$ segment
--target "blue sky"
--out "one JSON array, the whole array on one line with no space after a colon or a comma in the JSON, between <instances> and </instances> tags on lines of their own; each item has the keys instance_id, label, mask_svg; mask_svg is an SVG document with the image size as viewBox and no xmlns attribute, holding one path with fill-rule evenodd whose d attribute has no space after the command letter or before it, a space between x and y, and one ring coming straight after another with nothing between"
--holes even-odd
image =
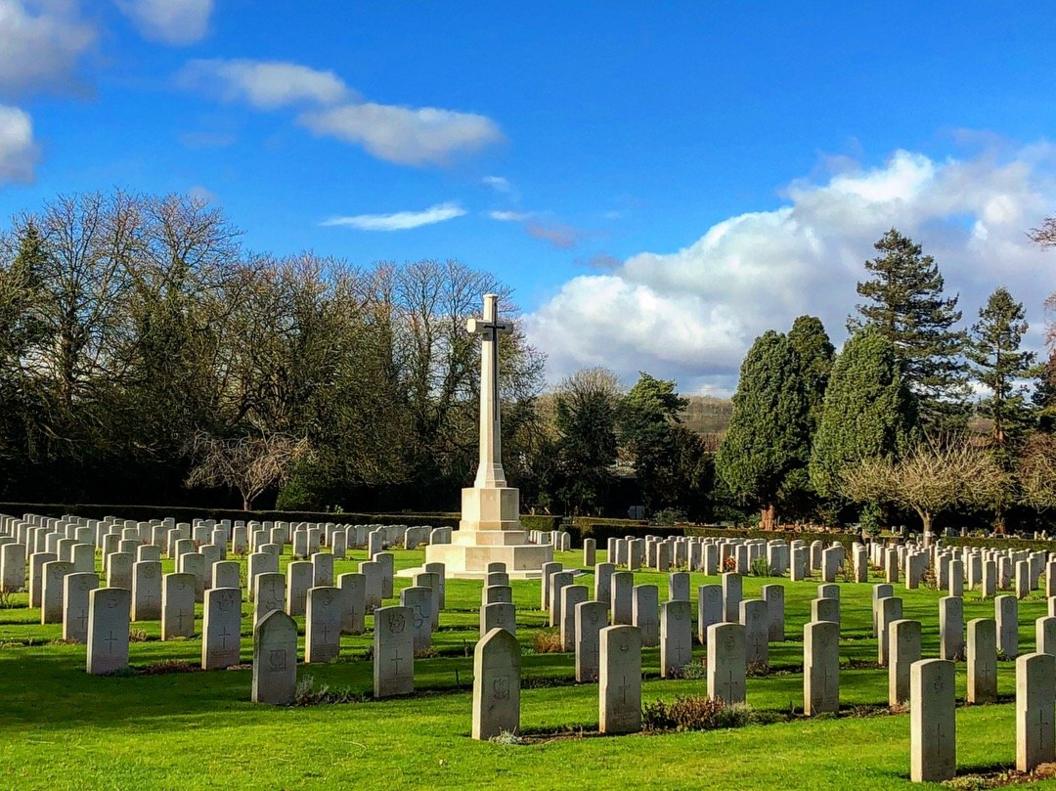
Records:
<instances>
[{"instance_id":1,"label":"blue sky","mask_svg":"<svg viewBox=\"0 0 1056 791\"><path fill-rule=\"evenodd\" d=\"M283 255L308 249L365 264L378 259L453 258L495 273L514 287L532 338L549 356L553 379L583 365L608 365L628 379L639 369L677 378L686 390L728 392L744 349L762 329L787 325L800 311L820 314L838 341L870 241L895 223L935 254L970 315L999 282L1027 301L1040 343L1041 296L1055 289L1051 257L1026 245L1022 232L1056 209L1052 139L1056 112L1056 19L1044 4L628 3L253 2L242 0L0 0L0 217L35 207L56 193L115 188L146 192L195 191L222 205L251 248Z\"/></svg>"}]
</instances>

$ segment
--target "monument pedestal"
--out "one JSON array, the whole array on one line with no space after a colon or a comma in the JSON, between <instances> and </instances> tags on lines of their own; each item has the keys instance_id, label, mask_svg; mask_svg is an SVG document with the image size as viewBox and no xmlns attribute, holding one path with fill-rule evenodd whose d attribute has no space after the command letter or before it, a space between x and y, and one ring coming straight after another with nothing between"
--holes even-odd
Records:
<instances>
[{"instance_id":1,"label":"monument pedestal","mask_svg":"<svg viewBox=\"0 0 1056 791\"><path fill-rule=\"evenodd\" d=\"M462 518L458 529L452 535L452 543L426 546L426 563L444 562L446 577L466 579L482 579L486 576L488 564L494 562L504 562L510 579L537 579L541 577L541 566L553 559L553 546L528 543L527 532L521 529L519 519L519 491L509 487L479 488L474 487L462 489ZM413 574L417 569L401 572L400 576Z\"/></svg>"}]
</instances>

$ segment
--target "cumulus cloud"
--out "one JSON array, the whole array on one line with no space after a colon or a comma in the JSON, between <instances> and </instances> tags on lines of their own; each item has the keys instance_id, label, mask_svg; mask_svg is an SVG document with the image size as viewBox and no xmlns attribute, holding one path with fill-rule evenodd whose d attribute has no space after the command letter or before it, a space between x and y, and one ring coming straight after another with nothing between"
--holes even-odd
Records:
<instances>
[{"instance_id":1,"label":"cumulus cloud","mask_svg":"<svg viewBox=\"0 0 1056 791\"><path fill-rule=\"evenodd\" d=\"M934 160L919 153L897 150L882 167L839 172L823 184L797 179L783 191L787 202L779 208L733 216L710 227L694 244L672 253L643 252L627 259L607 273L575 276L526 320L530 339L549 355L550 375L554 380L581 366L606 365L630 381L639 369L678 380L685 391L731 391L742 357L755 337L770 327L785 330L800 313L819 314L837 343L845 337L844 322L858 300L854 284L865 275L863 262L874 255L872 244L891 226L910 235L938 260L949 292L960 293L967 326L986 297L1000 283L1025 302L1032 321L1031 343L1040 344L1041 302L1056 286L1054 259L1031 244L1023 232L1056 207L1056 150L1047 143L1020 148L1002 159L988 152L966 159Z\"/></svg>"},{"instance_id":2,"label":"cumulus cloud","mask_svg":"<svg viewBox=\"0 0 1056 791\"><path fill-rule=\"evenodd\" d=\"M333 217L323 221L322 226L342 226L369 231L391 231L406 230L447 221L465 215L466 211L457 203L446 202L434 205L422 211L404 211L386 214L369 214Z\"/></svg>"},{"instance_id":3,"label":"cumulus cloud","mask_svg":"<svg viewBox=\"0 0 1056 791\"><path fill-rule=\"evenodd\" d=\"M39 149L34 142L32 124L30 116L19 108L0 105L0 184L7 182L32 182Z\"/></svg>"},{"instance_id":4,"label":"cumulus cloud","mask_svg":"<svg viewBox=\"0 0 1056 791\"><path fill-rule=\"evenodd\" d=\"M496 123L483 115L428 107L412 108L367 102L302 113L298 122L318 135L331 136L343 141L361 146L378 158L403 165L446 165L456 155L475 151L502 140L503 136Z\"/></svg>"},{"instance_id":5,"label":"cumulus cloud","mask_svg":"<svg viewBox=\"0 0 1056 791\"><path fill-rule=\"evenodd\" d=\"M177 46L192 44L204 38L208 31L210 17L213 10L213 0L116 0L118 7L133 23L142 35L149 40Z\"/></svg>"},{"instance_id":6,"label":"cumulus cloud","mask_svg":"<svg viewBox=\"0 0 1056 791\"><path fill-rule=\"evenodd\" d=\"M76 71L79 60L93 45L97 36L95 28L79 16L77 3L72 0L0 0L0 95L14 96L40 90L65 90L76 81L70 79Z\"/></svg>"},{"instance_id":7,"label":"cumulus cloud","mask_svg":"<svg viewBox=\"0 0 1056 791\"><path fill-rule=\"evenodd\" d=\"M289 62L231 59L191 60L177 75L177 82L183 87L215 94L226 101L241 100L258 109L270 110L297 104L318 105L315 109L305 110L297 118L297 123L319 136L327 136L361 147L377 158L399 164L417 166L449 164L456 156L474 152L503 140L502 132L493 120L483 115L431 107L408 107L361 101L336 74ZM498 192L512 193L512 187L504 177L488 176L482 182Z\"/></svg>"},{"instance_id":8,"label":"cumulus cloud","mask_svg":"<svg viewBox=\"0 0 1056 791\"><path fill-rule=\"evenodd\" d=\"M270 110L294 104L310 103L327 105L343 101L350 93L343 81L331 71L318 70L291 62L238 59L204 59L187 62L176 79L183 87L213 92L226 101L243 101L259 109Z\"/></svg>"}]
</instances>

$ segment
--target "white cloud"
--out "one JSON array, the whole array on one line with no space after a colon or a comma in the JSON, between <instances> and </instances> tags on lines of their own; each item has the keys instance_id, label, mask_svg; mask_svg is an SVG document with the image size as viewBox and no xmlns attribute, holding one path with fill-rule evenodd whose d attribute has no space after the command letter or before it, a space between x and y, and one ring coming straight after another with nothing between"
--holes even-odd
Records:
<instances>
[{"instance_id":1,"label":"white cloud","mask_svg":"<svg viewBox=\"0 0 1056 791\"><path fill-rule=\"evenodd\" d=\"M419 166L449 164L457 155L473 152L504 139L496 122L483 115L430 107L413 108L361 101L336 74L289 62L238 59L232 60L213 59L189 61L176 77L183 87L211 92L228 101L242 100L259 109L269 110L296 104L314 104L322 107L303 112L296 118L299 124L320 136L328 136L362 147L375 157L399 164ZM496 191L512 194L511 184L501 176L488 176L482 181Z\"/></svg>"},{"instance_id":2,"label":"white cloud","mask_svg":"<svg viewBox=\"0 0 1056 791\"><path fill-rule=\"evenodd\" d=\"M854 284L865 276L863 262L874 255L872 244L892 225L910 235L938 260L949 293L961 292L966 325L970 326L987 295L1002 283L1025 303L1032 322L1031 344L1040 345L1043 298L1056 288L1056 258L1030 244L1024 232L1056 209L1056 149L1045 144L1021 148L1002 160L987 152L971 158L936 161L916 152L896 151L882 167L841 172L822 184L797 179L786 190L787 204L776 209L737 215L712 226L694 243L672 254L639 253L608 273L574 277L526 320L530 339L549 355L550 375L554 380L581 366L607 365L631 381L639 369L679 380L684 390L732 390L742 357L756 336L769 328L787 330L795 316L805 313L819 315L836 342L845 338L844 322L858 301Z\"/></svg>"},{"instance_id":3,"label":"white cloud","mask_svg":"<svg viewBox=\"0 0 1056 791\"><path fill-rule=\"evenodd\" d=\"M490 219L501 222L523 222L533 216L531 213L506 210L493 210L486 213Z\"/></svg>"},{"instance_id":4,"label":"white cloud","mask_svg":"<svg viewBox=\"0 0 1056 791\"><path fill-rule=\"evenodd\" d=\"M349 90L342 80L332 72L313 69L296 63L239 59L230 60L213 59L189 61L177 77L178 82L185 87L214 92L226 101L244 101L259 109L270 110L289 105L301 103L332 104L348 97Z\"/></svg>"},{"instance_id":5,"label":"white cloud","mask_svg":"<svg viewBox=\"0 0 1056 791\"><path fill-rule=\"evenodd\" d=\"M38 149L33 139L33 130L30 116L19 108L0 105L0 184L7 182L31 182L34 175L34 169L38 156Z\"/></svg>"},{"instance_id":6,"label":"white cloud","mask_svg":"<svg viewBox=\"0 0 1056 791\"><path fill-rule=\"evenodd\" d=\"M422 211L405 211L387 214L369 214L350 216L333 217L322 222L322 226L345 226L368 231L392 231L405 230L438 223L453 219L465 215L466 211L458 203L447 202L434 205Z\"/></svg>"},{"instance_id":7,"label":"white cloud","mask_svg":"<svg viewBox=\"0 0 1056 791\"><path fill-rule=\"evenodd\" d=\"M327 135L351 143L361 145L374 156L394 163L410 165L445 165L457 154L475 151L504 139L496 123L485 116L435 108L411 108L362 102L300 115L299 122L318 135Z\"/></svg>"},{"instance_id":8,"label":"white cloud","mask_svg":"<svg viewBox=\"0 0 1056 791\"><path fill-rule=\"evenodd\" d=\"M115 0L119 8L131 20L142 35L150 40L172 45L186 45L194 43L204 38L208 31L210 17L213 10L213 0Z\"/></svg>"},{"instance_id":9,"label":"white cloud","mask_svg":"<svg viewBox=\"0 0 1056 791\"><path fill-rule=\"evenodd\" d=\"M187 194L192 200L200 202L204 204L209 204L218 205L219 201L216 194L203 185L195 185L188 189Z\"/></svg>"},{"instance_id":10,"label":"white cloud","mask_svg":"<svg viewBox=\"0 0 1056 791\"><path fill-rule=\"evenodd\" d=\"M95 28L80 17L75 0L0 0L0 95L19 95L38 90L68 90L76 81L72 78L79 60L92 46L97 38Z\"/></svg>"},{"instance_id":11,"label":"white cloud","mask_svg":"<svg viewBox=\"0 0 1056 791\"><path fill-rule=\"evenodd\" d=\"M512 186L507 178L500 176L486 176L481 179L481 183L500 193L509 194L513 192Z\"/></svg>"}]
</instances>

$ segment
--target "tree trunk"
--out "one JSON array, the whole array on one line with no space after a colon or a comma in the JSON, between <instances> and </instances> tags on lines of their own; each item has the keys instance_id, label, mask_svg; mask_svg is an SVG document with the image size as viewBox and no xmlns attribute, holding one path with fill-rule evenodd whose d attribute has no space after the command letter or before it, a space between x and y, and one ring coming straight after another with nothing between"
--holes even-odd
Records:
<instances>
[{"instance_id":1,"label":"tree trunk","mask_svg":"<svg viewBox=\"0 0 1056 791\"><path fill-rule=\"evenodd\" d=\"M923 533L931 533L933 518L931 512L919 511L919 514L922 521L922 525Z\"/></svg>"},{"instance_id":2,"label":"tree trunk","mask_svg":"<svg viewBox=\"0 0 1056 791\"><path fill-rule=\"evenodd\" d=\"M1000 534L1005 534L1007 525L1006 526L1005 513L1003 509L995 512L994 529L995 533Z\"/></svg>"},{"instance_id":3,"label":"tree trunk","mask_svg":"<svg viewBox=\"0 0 1056 791\"><path fill-rule=\"evenodd\" d=\"M254 500L249 496L243 494L243 511L253 511L253 504Z\"/></svg>"},{"instance_id":4,"label":"tree trunk","mask_svg":"<svg viewBox=\"0 0 1056 791\"><path fill-rule=\"evenodd\" d=\"M761 508L760 521L760 529L769 531L774 529L775 521L775 515L776 507L773 503L769 503Z\"/></svg>"}]
</instances>

